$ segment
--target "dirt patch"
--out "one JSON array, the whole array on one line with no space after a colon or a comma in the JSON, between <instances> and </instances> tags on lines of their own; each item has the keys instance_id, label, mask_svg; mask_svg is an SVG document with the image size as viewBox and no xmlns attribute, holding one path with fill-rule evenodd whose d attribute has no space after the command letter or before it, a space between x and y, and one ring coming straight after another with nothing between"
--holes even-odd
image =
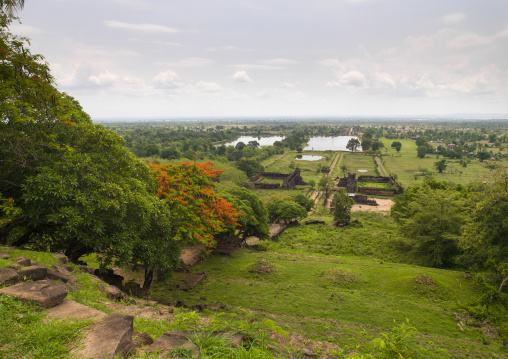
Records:
<instances>
[{"instance_id":1,"label":"dirt patch","mask_svg":"<svg viewBox=\"0 0 508 359\"><path fill-rule=\"evenodd\" d=\"M353 272L348 270L340 270L337 268L332 268L327 270L322 273L322 277L329 283L337 285L350 284L354 283L357 279L357 275Z\"/></svg>"},{"instance_id":2,"label":"dirt patch","mask_svg":"<svg viewBox=\"0 0 508 359\"><path fill-rule=\"evenodd\" d=\"M353 212L360 212L364 211L375 212L389 212L394 204L394 201L390 199L385 199L371 198L374 199L378 204L378 206L372 206L360 204L354 204L351 210Z\"/></svg>"},{"instance_id":3,"label":"dirt patch","mask_svg":"<svg viewBox=\"0 0 508 359\"><path fill-rule=\"evenodd\" d=\"M261 259L255 263L249 268L249 272L261 275L272 274L272 273L279 274L280 272L275 264L271 263L264 259Z\"/></svg>"},{"instance_id":4,"label":"dirt patch","mask_svg":"<svg viewBox=\"0 0 508 359\"><path fill-rule=\"evenodd\" d=\"M415 283L424 286L435 286L436 284L435 280L431 277L427 275L423 274L416 275L413 279Z\"/></svg>"}]
</instances>

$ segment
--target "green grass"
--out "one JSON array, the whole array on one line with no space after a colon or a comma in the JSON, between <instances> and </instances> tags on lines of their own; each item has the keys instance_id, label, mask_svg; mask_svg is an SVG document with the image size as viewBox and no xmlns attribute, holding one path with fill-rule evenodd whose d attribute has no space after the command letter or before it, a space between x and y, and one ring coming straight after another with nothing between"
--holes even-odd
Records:
<instances>
[{"instance_id":1,"label":"green grass","mask_svg":"<svg viewBox=\"0 0 508 359\"><path fill-rule=\"evenodd\" d=\"M383 166L387 174L392 173L397 175L397 181L405 188L419 184L427 179L422 172L431 172L431 176L437 180L451 182L466 185L470 183L481 179L489 175L492 170L486 168L485 164L475 159L472 159L466 168L462 167L457 159L453 160L447 159L447 168L443 173L439 173L434 167L434 163L443 158L442 156L436 157L436 155L428 155L424 158L417 158L416 153L417 146L413 141L405 140L399 140L402 144L401 152L397 154L396 150L390 147L393 140L382 138L382 140L385 145L385 156L382 157Z\"/></svg>"},{"instance_id":2,"label":"green grass","mask_svg":"<svg viewBox=\"0 0 508 359\"><path fill-rule=\"evenodd\" d=\"M75 343L79 341L83 334L80 330L92 322L83 320L79 321L63 321L57 320L45 321L46 315L42 308L36 305L26 304L8 296L0 296L0 357L5 359L32 358L66 358L70 357L69 353Z\"/></svg>"},{"instance_id":3,"label":"green grass","mask_svg":"<svg viewBox=\"0 0 508 359\"><path fill-rule=\"evenodd\" d=\"M347 168L346 173L356 174L357 177L363 175L367 175L371 176L376 175L375 170L377 166L374 162L372 156L365 155L360 153L344 153L341 165L346 165ZM367 172L358 172L358 170L367 170ZM342 170L339 175L343 176Z\"/></svg>"},{"instance_id":4,"label":"green grass","mask_svg":"<svg viewBox=\"0 0 508 359\"><path fill-rule=\"evenodd\" d=\"M25 256L35 261L40 265L44 265L50 267L59 263L52 253L46 252L38 252L27 250L16 249L12 249L8 247L4 247L0 246L0 253L6 253L11 257L6 260L0 259L0 268L7 268L9 264L13 262L12 258L20 257L21 256Z\"/></svg>"}]
</instances>

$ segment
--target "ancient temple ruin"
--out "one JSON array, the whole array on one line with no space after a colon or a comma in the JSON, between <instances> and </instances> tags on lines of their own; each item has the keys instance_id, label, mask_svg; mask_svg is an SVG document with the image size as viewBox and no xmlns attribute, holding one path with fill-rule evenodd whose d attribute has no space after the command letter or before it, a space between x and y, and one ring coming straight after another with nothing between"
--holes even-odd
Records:
<instances>
[{"instance_id":1,"label":"ancient temple ruin","mask_svg":"<svg viewBox=\"0 0 508 359\"><path fill-rule=\"evenodd\" d=\"M345 188L347 193L359 193L369 195L394 196L403 193L403 188L396 181L393 177L381 176L360 176L356 179L356 174L349 173L342 178L338 178L339 181L337 187ZM376 187L369 187L365 185L369 183L387 183L389 187L388 188Z\"/></svg>"},{"instance_id":2,"label":"ancient temple ruin","mask_svg":"<svg viewBox=\"0 0 508 359\"><path fill-rule=\"evenodd\" d=\"M299 168L296 168L293 172L289 174L285 174L276 172L263 172L259 173L251 178L251 182L254 182L255 188L266 189L276 189L281 188L286 190L295 189L297 185L307 185L307 183L303 181L303 178L301 177ZM262 178L278 179L283 179L282 186L278 183L262 183Z\"/></svg>"}]
</instances>

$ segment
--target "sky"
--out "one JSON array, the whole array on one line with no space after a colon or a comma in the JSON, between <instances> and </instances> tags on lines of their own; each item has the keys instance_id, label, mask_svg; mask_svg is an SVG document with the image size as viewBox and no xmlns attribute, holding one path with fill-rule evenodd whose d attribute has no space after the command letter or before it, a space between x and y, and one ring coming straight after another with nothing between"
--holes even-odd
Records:
<instances>
[{"instance_id":1,"label":"sky","mask_svg":"<svg viewBox=\"0 0 508 359\"><path fill-rule=\"evenodd\" d=\"M22 24L12 23L11 32L31 38L32 52L44 55L57 81L58 88L76 98L93 119L166 119L186 117L285 116L377 116L455 114L508 114L508 0L502 0L167 0L26 0L24 8L18 15Z\"/></svg>"}]
</instances>

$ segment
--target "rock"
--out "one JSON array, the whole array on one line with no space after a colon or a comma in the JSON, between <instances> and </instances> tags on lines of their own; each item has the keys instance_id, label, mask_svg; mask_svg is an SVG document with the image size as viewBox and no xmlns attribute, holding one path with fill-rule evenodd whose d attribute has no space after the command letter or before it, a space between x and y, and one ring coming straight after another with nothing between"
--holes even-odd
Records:
<instances>
[{"instance_id":1,"label":"rock","mask_svg":"<svg viewBox=\"0 0 508 359\"><path fill-rule=\"evenodd\" d=\"M121 300L126 298L126 294L124 293L119 289L116 286L110 285L105 288L106 295L109 299L117 301L117 300Z\"/></svg>"},{"instance_id":2,"label":"rock","mask_svg":"<svg viewBox=\"0 0 508 359\"><path fill-rule=\"evenodd\" d=\"M61 303L67 295L67 291L65 289L49 280L38 280L40 281L20 283L0 290L0 295L10 295L22 300L35 302L47 308L53 307Z\"/></svg>"},{"instance_id":3,"label":"rock","mask_svg":"<svg viewBox=\"0 0 508 359\"><path fill-rule=\"evenodd\" d=\"M147 348L146 352L150 353L156 351L161 351L165 352L180 347L189 348L193 350L193 355L197 358L199 355L199 348L194 344L189 342L187 338L187 334L179 331L169 331L164 333L161 337L157 338L154 343Z\"/></svg>"},{"instance_id":4,"label":"rock","mask_svg":"<svg viewBox=\"0 0 508 359\"><path fill-rule=\"evenodd\" d=\"M7 266L10 268L15 269L13 270L18 270L22 268L22 266L20 264L16 263L11 263Z\"/></svg>"},{"instance_id":5,"label":"rock","mask_svg":"<svg viewBox=\"0 0 508 359\"><path fill-rule=\"evenodd\" d=\"M38 265L36 266L30 266L18 271L19 275L26 278L30 280L36 281L40 280L45 279L47 278L48 268L42 265Z\"/></svg>"},{"instance_id":6,"label":"rock","mask_svg":"<svg viewBox=\"0 0 508 359\"><path fill-rule=\"evenodd\" d=\"M4 259L6 260L10 258L8 254L4 253L0 253L0 259Z\"/></svg>"},{"instance_id":7,"label":"rock","mask_svg":"<svg viewBox=\"0 0 508 359\"><path fill-rule=\"evenodd\" d=\"M96 359L120 357L126 357L136 348L132 339L133 333L133 316L118 313L114 313L103 318L95 324L90 332L86 336L83 349L77 351L78 357L83 358L92 358Z\"/></svg>"},{"instance_id":8,"label":"rock","mask_svg":"<svg viewBox=\"0 0 508 359\"><path fill-rule=\"evenodd\" d=\"M81 304L75 302L71 300L64 300L62 303L52 308L47 311L48 317L58 319L64 319L69 318L81 320L82 319L98 319L104 317L106 314L100 311Z\"/></svg>"},{"instance_id":9,"label":"rock","mask_svg":"<svg viewBox=\"0 0 508 359\"><path fill-rule=\"evenodd\" d=\"M38 264L38 262L31 260L30 261L30 266L37 266Z\"/></svg>"},{"instance_id":10,"label":"rock","mask_svg":"<svg viewBox=\"0 0 508 359\"><path fill-rule=\"evenodd\" d=\"M71 274L73 272L74 268L74 267L67 265L54 265L52 268L57 271L64 273L68 272L68 274Z\"/></svg>"},{"instance_id":11,"label":"rock","mask_svg":"<svg viewBox=\"0 0 508 359\"><path fill-rule=\"evenodd\" d=\"M20 265L23 266L31 266L31 260L28 258L24 256L20 256L12 259Z\"/></svg>"},{"instance_id":12,"label":"rock","mask_svg":"<svg viewBox=\"0 0 508 359\"><path fill-rule=\"evenodd\" d=\"M78 269L79 272L83 272L91 274L94 274L94 268L89 266L80 266Z\"/></svg>"},{"instance_id":13,"label":"rock","mask_svg":"<svg viewBox=\"0 0 508 359\"><path fill-rule=\"evenodd\" d=\"M316 352L311 348L305 348L305 347L301 349L301 350L304 355L308 357L316 357L318 356Z\"/></svg>"},{"instance_id":14,"label":"rock","mask_svg":"<svg viewBox=\"0 0 508 359\"><path fill-rule=\"evenodd\" d=\"M205 309L205 305L201 303L198 303L194 305L194 308L199 311L201 312Z\"/></svg>"},{"instance_id":15,"label":"rock","mask_svg":"<svg viewBox=\"0 0 508 359\"><path fill-rule=\"evenodd\" d=\"M65 255L64 253L53 253L54 257L59 260L62 264L64 264L68 263L69 260L68 259Z\"/></svg>"},{"instance_id":16,"label":"rock","mask_svg":"<svg viewBox=\"0 0 508 359\"><path fill-rule=\"evenodd\" d=\"M47 275L48 279L56 280L60 280L64 282L65 283L76 283L78 280L78 278L72 274L62 266L53 266L54 269L49 269Z\"/></svg>"},{"instance_id":17,"label":"rock","mask_svg":"<svg viewBox=\"0 0 508 359\"><path fill-rule=\"evenodd\" d=\"M132 337L135 345L137 347L139 347L153 344L155 342L154 341L151 336L145 333L141 332L134 332Z\"/></svg>"},{"instance_id":18,"label":"rock","mask_svg":"<svg viewBox=\"0 0 508 359\"><path fill-rule=\"evenodd\" d=\"M0 268L0 285L9 284L15 284L21 280L22 279L20 275L13 269L8 269Z\"/></svg>"}]
</instances>

